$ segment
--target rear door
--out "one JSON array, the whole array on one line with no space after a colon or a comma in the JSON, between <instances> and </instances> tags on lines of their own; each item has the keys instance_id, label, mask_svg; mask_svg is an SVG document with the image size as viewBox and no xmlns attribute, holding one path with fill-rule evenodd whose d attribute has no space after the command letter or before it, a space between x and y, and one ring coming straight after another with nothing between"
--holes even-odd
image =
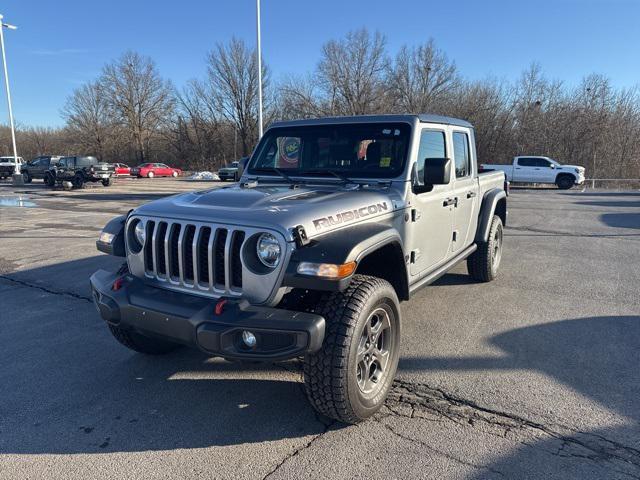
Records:
<instances>
[{"instance_id":1,"label":"rear door","mask_svg":"<svg viewBox=\"0 0 640 480\"><path fill-rule=\"evenodd\" d=\"M426 273L446 261L450 253L454 208L453 203L449 203L453 196L451 179L448 185L436 185L430 188L422 185L413 185L413 192L414 207L411 211L411 222L413 229L410 235L410 276L418 276ZM444 127L422 128L420 135L417 161L418 178L422 178L425 162L430 158L443 158L447 157L448 150L446 141L447 133Z\"/></svg>"},{"instance_id":2,"label":"rear door","mask_svg":"<svg viewBox=\"0 0 640 480\"><path fill-rule=\"evenodd\" d=\"M452 241L452 251L456 252L470 244L473 239L469 239L472 224L474 224L478 214L478 196L479 188L473 160L473 140L470 130L454 128L452 132L452 148L454 169L454 196L455 202Z\"/></svg>"},{"instance_id":3,"label":"rear door","mask_svg":"<svg viewBox=\"0 0 640 480\"><path fill-rule=\"evenodd\" d=\"M538 181L539 166L538 168L537 158L523 157L518 157L514 163L513 177L513 181L518 182L534 182Z\"/></svg>"}]
</instances>

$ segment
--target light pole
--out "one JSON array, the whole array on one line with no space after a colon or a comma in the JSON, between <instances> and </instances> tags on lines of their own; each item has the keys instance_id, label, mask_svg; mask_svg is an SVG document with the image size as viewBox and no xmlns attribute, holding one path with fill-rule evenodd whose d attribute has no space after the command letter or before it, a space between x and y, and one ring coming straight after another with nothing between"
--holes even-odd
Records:
<instances>
[{"instance_id":1,"label":"light pole","mask_svg":"<svg viewBox=\"0 0 640 480\"><path fill-rule=\"evenodd\" d=\"M22 177L20 174L20 166L18 162L15 134L15 128L14 124L11 99L8 75L4 42L4 27L13 30L18 28L14 25L4 23L2 14L0 14L0 44L2 52L2 56L4 71L5 83L11 132L14 158L14 172L13 179L14 183L22 183Z\"/></svg>"},{"instance_id":2,"label":"light pole","mask_svg":"<svg viewBox=\"0 0 640 480\"><path fill-rule=\"evenodd\" d=\"M258 120L259 140L263 134L262 105L262 92L261 49L261 30L260 22L260 0L256 0L256 23L257 45L257 57L258 79Z\"/></svg>"}]
</instances>

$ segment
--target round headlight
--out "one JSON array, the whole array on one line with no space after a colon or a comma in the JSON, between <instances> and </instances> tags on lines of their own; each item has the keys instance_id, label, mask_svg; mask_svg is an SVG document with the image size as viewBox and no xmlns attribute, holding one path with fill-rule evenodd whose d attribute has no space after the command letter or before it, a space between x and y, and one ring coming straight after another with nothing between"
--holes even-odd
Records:
<instances>
[{"instance_id":1,"label":"round headlight","mask_svg":"<svg viewBox=\"0 0 640 480\"><path fill-rule=\"evenodd\" d=\"M146 237L146 233L144 224L140 221L138 221L135 226L134 228L134 232L135 238L140 245L140 246L144 246Z\"/></svg>"},{"instance_id":2,"label":"round headlight","mask_svg":"<svg viewBox=\"0 0 640 480\"><path fill-rule=\"evenodd\" d=\"M270 268L274 268L279 264L281 253L281 247L275 236L269 233L264 233L260 235L256 244L256 250L259 260L266 266Z\"/></svg>"}]
</instances>

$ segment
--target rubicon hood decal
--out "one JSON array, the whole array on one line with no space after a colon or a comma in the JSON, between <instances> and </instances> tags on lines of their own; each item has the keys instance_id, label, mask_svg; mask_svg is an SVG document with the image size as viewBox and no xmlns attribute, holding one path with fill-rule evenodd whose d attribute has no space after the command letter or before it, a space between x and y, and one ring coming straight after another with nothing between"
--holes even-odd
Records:
<instances>
[{"instance_id":1,"label":"rubicon hood decal","mask_svg":"<svg viewBox=\"0 0 640 480\"><path fill-rule=\"evenodd\" d=\"M382 202L351 210L346 211L325 217L318 218L313 220L313 224L316 230L319 231L330 227L362 218L370 215L374 215L388 210L387 202Z\"/></svg>"}]
</instances>

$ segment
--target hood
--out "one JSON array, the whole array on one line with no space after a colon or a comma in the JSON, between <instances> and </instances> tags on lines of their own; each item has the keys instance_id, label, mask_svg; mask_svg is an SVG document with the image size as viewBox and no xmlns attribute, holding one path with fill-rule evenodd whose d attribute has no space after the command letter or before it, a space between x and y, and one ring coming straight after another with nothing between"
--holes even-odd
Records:
<instances>
[{"instance_id":1,"label":"hood","mask_svg":"<svg viewBox=\"0 0 640 480\"><path fill-rule=\"evenodd\" d=\"M576 165L568 165L564 164L557 167L557 169L562 170L573 170L577 169L584 172L585 171L585 167L580 166Z\"/></svg>"},{"instance_id":2,"label":"hood","mask_svg":"<svg viewBox=\"0 0 640 480\"><path fill-rule=\"evenodd\" d=\"M352 224L390 214L403 206L400 196L387 187L358 189L354 186L331 185L303 186L294 189L287 185L262 185L252 188L243 187L236 185L209 190L191 192L161 199L139 207L134 212L143 215L225 224L242 225L280 230L286 237L290 239L290 230L302 224L309 238Z\"/></svg>"}]
</instances>

